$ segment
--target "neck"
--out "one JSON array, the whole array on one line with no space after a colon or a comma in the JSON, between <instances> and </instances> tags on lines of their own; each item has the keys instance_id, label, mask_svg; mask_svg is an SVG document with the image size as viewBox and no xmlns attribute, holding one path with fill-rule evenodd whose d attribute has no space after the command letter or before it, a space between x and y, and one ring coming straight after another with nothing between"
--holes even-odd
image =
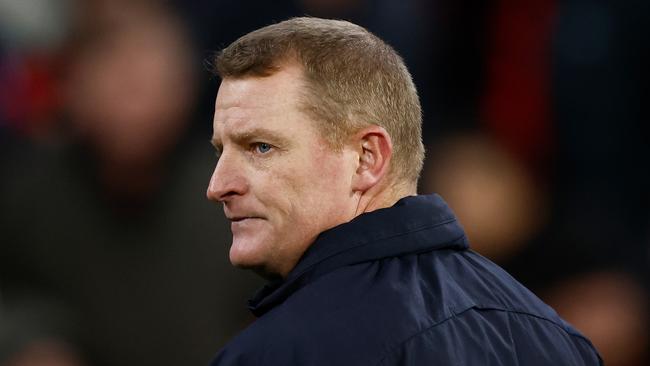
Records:
<instances>
[{"instance_id":1,"label":"neck","mask_svg":"<svg viewBox=\"0 0 650 366\"><path fill-rule=\"evenodd\" d=\"M395 183L397 184L385 184L376 186L365 192L359 192L359 198L354 216L355 217L367 212L370 212L379 209L393 206L397 201L406 196L416 195L417 193L416 184Z\"/></svg>"}]
</instances>

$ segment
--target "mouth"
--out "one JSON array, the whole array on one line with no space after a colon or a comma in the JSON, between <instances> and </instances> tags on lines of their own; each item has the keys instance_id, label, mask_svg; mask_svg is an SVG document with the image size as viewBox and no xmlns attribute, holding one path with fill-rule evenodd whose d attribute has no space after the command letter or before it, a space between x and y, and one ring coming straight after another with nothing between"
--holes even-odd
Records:
<instances>
[{"instance_id":1,"label":"mouth","mask_svg":"<svg viewBox=\"0 0 650 366\"><path fill-rule=\"evenodd\" d=\"M230 217L227 217L228 220L232 222L241 222L245 220L258 219L263 219L262 217L254 216L234 216Z\"/></svg>"}]
</instances>

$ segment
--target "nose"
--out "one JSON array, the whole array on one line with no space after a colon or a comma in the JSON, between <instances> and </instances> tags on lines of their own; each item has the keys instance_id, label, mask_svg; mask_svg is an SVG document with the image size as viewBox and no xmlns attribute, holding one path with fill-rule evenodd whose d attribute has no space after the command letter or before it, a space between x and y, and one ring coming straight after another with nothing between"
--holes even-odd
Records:
<instances>
[{"instance_id":1,"label":"nose","mask_svg":"<svg viewBox=\"0 0 650 366\"><path fill-rule=\"evenodd\" d=\"M244 195L248 189L248 184L243 171L243 166L226 154L222 154L214 170L209 183L206 195L208 199L217 202L223 202L238 196Z\"/></svg>"}]
</instances>

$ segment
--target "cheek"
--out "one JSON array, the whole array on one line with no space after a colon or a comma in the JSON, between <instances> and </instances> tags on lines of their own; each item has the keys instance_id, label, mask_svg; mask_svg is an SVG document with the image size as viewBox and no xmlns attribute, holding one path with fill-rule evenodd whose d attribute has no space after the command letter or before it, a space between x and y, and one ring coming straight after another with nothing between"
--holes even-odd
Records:
<instances>
[{"instance_id":1,"label":"cheek","mask_svg":"<svg viewBox=\"0 0 650 366\"><path fill-rule=\"evenodd\" d=\"M340 198L344 197L351 186L351 177L349 169L347 169L347 161L343 158L327 155L319 159L315 160L318 163L313 164L310 176L314 178L312 184L317 185L321 191L321 193L335 195L335 197Z\"/></svg>"},{"instance_id":2,"label":"cheek","mask_svg":"<svg viewBox=\"0 0 650 366\"><path fill-rule=\"evenodd\" d=\"M348 210L347 204L350 197L350 178L344 159L334 156L328 151L323 152L317 151L316 153L299 159L288 160L258 171L255 178L257 185L256 193L257 199L273 217L276 225L289 226L294 230L299 230L304 227L308 227L312 230L326 221L341 220L338 216L345 215Z\"/></svg>"},{"instance_id":3,"label":"cheek","mask_svg":"<svg viewBox=\"0 0 650 366\"><path fill-rule=\"evenodd\" d=\"M351 177L349 177L345 168L345 162L340 159L326 158L316 159L314 163L305 168L305 173L297 186L302 189L301 195L303 199L301 202L308 202L308 208L312 216L323 216L335 219L332 215L340 215L341 211L345 211L350 195L350 183Z\"/></svg>"},{"instance_id":4,"label":"cheek","mask_svg":"<svg viewBox=\"0 0 650 366\"><path fill-rule=\"evenodd\" d=\"M255 199L259 205L259 209L263 210L265 215L268 215L276 227L288 221L293 221L292 217L297 215L295 211L296 207L303 199L301 186L305 184L300 182L300 178L297 171L289 166L281 166L277 165L264 169L258 170L251 180L251 190Z\"/></svg>"}]
</instances>

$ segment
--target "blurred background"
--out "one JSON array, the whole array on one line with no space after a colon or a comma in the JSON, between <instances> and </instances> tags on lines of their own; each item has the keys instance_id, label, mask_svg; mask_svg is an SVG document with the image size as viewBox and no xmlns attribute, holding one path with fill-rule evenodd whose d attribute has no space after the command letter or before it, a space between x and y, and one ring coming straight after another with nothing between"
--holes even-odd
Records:
<instances>
[{"instance_id":1,"label":"blurred background","mask_svg":"<svg viewBox=\"0 0 650 366\"><path fill-rule=\"evenodd\" d=\"M594 341L609 366L650 365L649 273L650 261L650 119L650 3L644 0L480 0L239 0L0 0L0 366L89 366L206 365L218 348L253 319L245 308L246 300L263 282L252 274L231 268L227 258L230 235L221 208L205 200L205 191L215 160L210 144L213 102L220 81L206 70L206 61L216 51L251 30L292 16L307 15L346 19L361 24L394 46L404 58L418 87L424 110L424 137L428 152L419 193L438 192L451 204L466 228L474 249L498 262Z\"/></svg>"}]
</instances>

